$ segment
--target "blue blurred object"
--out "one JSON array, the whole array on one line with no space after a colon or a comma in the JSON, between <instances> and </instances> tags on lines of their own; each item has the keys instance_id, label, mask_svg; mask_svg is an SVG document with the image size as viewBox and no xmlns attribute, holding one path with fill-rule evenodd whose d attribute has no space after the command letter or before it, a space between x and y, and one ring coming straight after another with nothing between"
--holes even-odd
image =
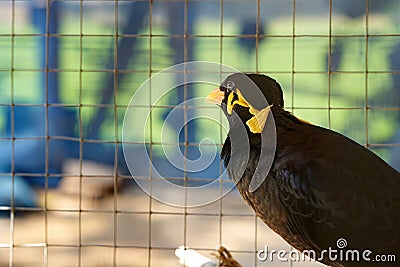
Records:
<instances>
[{"instance_id":1,"label":"blue blurred object","mask_svg":"<svg viewBox=\"0 0 400 267\"><path fill-rule=\"evenodd\" d=\"M330 71L332 72L337 71L339 70L343 52L345 41L346 40L338 39L332 44L331 51L331 53L328 52L326 56L326 71ZM330 61L329 63L329 59L330 57ZM330 68L329 66L330 63Z\"/></svg>"},{"instance_id":2,"label":"blue blurred object","mask_svg":"<svg viewBox=\"0 0 400 267\"><path fill-rule=\"evenodd\" d=\"M51 105L59 102L58 72L45 71L47 72L41 72L40 87L42 89L40 93L43 106L15 105L7 108L6 137L10 139L1 141L2 150L0 156L0 171L6 172L25 173L24 177L28 184L43 187L47 185L50 187L56 187L61 177L53 177L46 179L47 174L60 174L62 162L65 156L65 152L64 141L52 137L55 136L73 136L73 130L75 123L74 118L74 114L62 107L46 107L47 104ZM40 69L58 69L58 43L56 37L47 37L47 34L56 34L58 29L59 7L59 2L51 2L47 10L46 6L38 2L32 3L32 13L33 23L41 35L38 39Z\"/></svg>"},{"instance_id":3,"label":"blue blurred object","mask_svg":"<svg viewBox=\"0 0 400 267\"><path fill-rule=\"evenodd\" d=\"M65 156L65 141L53 137L56 136L72 136L75 123L73 113L61 107L46 106L50 104L59 103L58 94L58 72L46 71L41 73L40 88L42 89L40 93L42 106L26 105L14 105L7 107L5 111L6 115L5 138L0 141L0 172L7 173L20 173L22 177L16 176L14 180L14 205L35 206L34 190L30 186L47 187L56 187L61 179L60 175L62 162ZM39 57L39 69L58 69L58 43L56 37L48 37L47 34L57 34L59 2L51 2L48 9L38 2L33 2L31 7L33 22L41 35L38 39ZM10 199L12 186L11 179L1 178L0 205L11 205ZM55 176L47 177L53 173Z\"/></svg>"},{"instance_id":4,"label":"blue blurred object","mask_svg":"<svg viewBox=\"0 0 400 267\"><path fill-rule=\"evenodd\" d=\"M148 15L150 7L149 2L143 2L139 1L135 2L126 3L125 8L127 19L121 30L123 34L118 40L117 55L117 61L115 65L114 58L115 50L109 52L110 56L106 65L106 69L114 69L123 70L128 68L130 61L135 59L135 50L139 38L125 35L135 35L148 25L144 24L145 18ZM193 56L194 48L192 39L183 38L186 30L189 35L193 34L193 26L195 18L195 4L191 3L188 7L187 23L185 23L185 14L187 2L170 2L163 7L169 18L167 26L170 34L176 36L183 36L179 38L174 37L169 39L170 46L174 52L174 63L178 64L187 61L193 61ZM115 164L115 144L83 143L83 158L105 163ZM116 89L114 85L115 81L120 82L128 72L119 71L117 76L111 75L105 76L106 78L100 90L101 98L100 104L111 104ZM85 138L92 139L99 139L100 128L106 116L106 109L102 108L98 108L93 118L87 126L87 133ZM172 92L172 96L169 100L171 106L176 106L189 99L194 97L192 85L186 85L178 88ZM169 177L184 177L184 172L175 168L162 157L153 156L155 166L161 169L164 176ZM192 122L190 127L185 126L183 130L178 133L179 137L179 141L183 144L190 143L196 143L197 123ZM196 158L200 156L198 148L193 146L182 145L179 149L190 158ZM171 125L178 132L183 121L186 113L195 112L194 109L177 110L177 125ZM119 145L118 158L119 172L128 172L122 153L121 147ZM167 116L172 109L168 109L164 114L163 120ZM218 170L218 161L214 166ZM143 164L137 167L141 168Z\"/></svg>"},{"instance_id":5,"label":"blue blurred object","mask_svg":"<svg viewBox=\"0 0 400 267\"><path fill-rule=\"evenodd\" d=\"M174 36L183 36L178 38L169 38L170 47L174 50L174 63L177 64L194 60L194 45L195 39L187 38L182 38L186 34L190 36L194 34L194 23L196 16L196 3L191 3L190 5L186 2L171 2L166 5L166 10L169 17L168 30L169 33ZM185 109L175 109L175 121L170 125L172 129L174 129L179 137L180 149L181 153L190 159L195 159L200 156L198 148L193 146L189 146L186 144L193 144L197 142L198 128L198 123L194 120L187 124L185 124L185 116L190 118L195 117L195 109L191 108ZM181 105L194 97L194 88L193 84L185 84L170 91L171 95L168 103L172 106L176 106ZM162 119L164 120L170 113L174 109L166 109ZM172 167L171 172L164 172L167 177L174 174ZM176 78L177 80L181 79L179 73ZM158 161L163 163L163 158ZM167 166L166 169L171 170ZM187 11L187 16L184 15Z\"/></svg>"},{"instance_id":6,"label":"blue blurred object","mask_svg":"<svg viewBox=\"0 0 400 267\"><path fill-rule=\"evenodd\" d=\"M8 107L7 113L6 132L6 139L0 140L0 145L2 149L0 153L0 171L10 173L13 171L16 173L25 173L24 177L29 184L41 187L45 187L46 183L45 174L59 174L61 171L61 164L66 155L67 147L67 141L54 138L52 136L73 136L73 126L75 122L75 113L59 107L49 107L46 115L46 108L42 106L15 106L13 107ZM56 187L61 178L56 176L49 178L47 182L49 187ZM47 130L50 138L46 141L46 118L48 118ZM14 138L14 148L12 144L12 138Z\"/></svg>"},{"instance_id":7,"label":"blue blurred object","mask_svg":"<svg viewBox=\"0 0 400 267\"><path fill-rule=\"evenodd\" d=\"M118 47L109 51L110 56L105 65L105 69L113 69L124 70L128 68L130 61L134 58L136 45L139 39L133 35L138 34L145 26L145 17L149 14L150 3L146 1L125 2L125 8L127 20L121 30L123 35L118 40ZM111 144L83 142L82 147L82 159L89 160L111 165L118 164L118 169L119 173L129 173L123 155L122 147ZM117 75L107 75L99 91L101 95L101 99L99 104L103 105L112 103L114 95L117 89L114 85L115 80L119 82L124 79L128 72L119 71ZM98 140L102 138L99 135L101 127L107 116L105 108L97 108L93 118L88 124L86 130L85 138ZM68 156L76 158L80 158L80 143L75 143L70 146ZM115 51L118 51L116 65L114 57ZM115 156L116 149L118 149L117 158Z\"/></svg>"},{"instance_id":8,"label":"blue blurred object","mask_svg":"<svg viewBox=\"0 0 400 267\"><path fill-rule=\"evenodd\" d=\"M11 207L34 207L35 199L35 191L29 185L24 178L18 176L14 176L14 180L11 176L0 176L0 186L1 190L0 199L0 206ZM0 216L9 216L9 210L0 210ZM12 193L14 190L14 196Z\"/></svg>"},{"instance_id":9,"label":"blue blurred object","mask_svg":"<svg viewBox=\"0 0 400 267\"><path fill-rule=\"evenodd\" d=\"M332 9L335 14L342 14L350 18L355 19L365 15L367 11L367 1L368 3L368 13L375 13L380 11L386 6L390 4L389 1L376 1L354 0L337 0L332 2ZM331 53L326 55L326 71L338 71L342 60L343 50L345 46L346 42L349 41L345 38L336 38L332 44ZM330 68L329 65L329 57L330 59Z\"/></svg>"},{"instance_id":10,"label":"blue blurred object","mask_svg":"<svg viewBox=\"0 0 400 267\"><path fill-rule=\"evenodd\" d=\"M356 18L365 14L366 14L367 10L367 1L368 3L368 13L372 13L381 10L384 6L389 4L389 1L380 1L350 0L336 0L332 2L333 6L332 8L334 12L342 13L343 14L351 18Z\"/></svg>"},{"instance_id":11,"label":"blue blurred object","mask_svg":"<svg viewBox=\"0 0 400 267\"><path fill-rule=\"evenodd\" d=\"M114 57L115 51L111 50L109 53L110 56L106 64L105 69L115 69L122 70L127 69L130 61L134 55L135 48L139 39L140 38L128 36L123 36L118 39L118 47L116 48L117 54L117 65L115 66ZM127 35L136 35L144 27L143 23L145 16L149 14L150 3L146 1L138 1L126 3L127 15L127 20L122 30L122 34ZM114 80L121 81L127 73L125 72L118 72L117 77L109 75L104 82L102 88L100 88L101 98L100 104L109 104L112 102L115 91ZM102 108L98 108L96 113L87 128L87 138L98 138L99 129L105 118L106 114L106 109Z\"/></svg>"},{"instance_id":12,"label":"blue blurred object","mask_svg":"<svg viewBox=\"0 0 400 267\"><path fill-rule=\"evenodd\" d=\"M241 32L240 34L245 36L247 35L251 35L255 36L257 33L257 20L255 19L251 20L250 19L243 21L241 24ZM249 54L253 53L256 49L257 40L256 37L252 37L248 36L247 37L243 37L239 39L239 43L241 47L245 49L248 54ZM265 35L265 31L263 23L259 23L258 28L258 35L260 36ZM262 41L266 39L263 38L258 41L260 45L261 40ZM245 55L248 56L250 55Z\"/></svg>"},{"instance_id":13,"label":"blue blurred object","mask_svg":"<svg viewBox=\"0 0 400 267\"><path fill-rule=\"evenodd\" d=\"M49 70L58 69L58 64L59 48L58 37L54 36L47 36L47 34L58 34L60 2L54 1L49 2L48 17L46 6L39 3L39 1L33 1L32 12L32 16L33 24L41 35L38 39L39 57L40 63L39 61L40 69L44 70L49 69ZM44 71L41 74L40 88L42 88L42 95L43 103L54 103L59 103L58 91L58 72Z\"/></svg>"}]
</instances>

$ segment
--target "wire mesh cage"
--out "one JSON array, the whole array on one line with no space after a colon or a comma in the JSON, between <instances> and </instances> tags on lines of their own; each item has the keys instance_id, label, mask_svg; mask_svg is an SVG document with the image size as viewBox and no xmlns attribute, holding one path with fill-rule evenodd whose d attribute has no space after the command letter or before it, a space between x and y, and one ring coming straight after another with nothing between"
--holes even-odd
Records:
<instances>
[{"instance_id":1,"label":"wire mesh cage","mask_svg":"<svg viewBox=\"0 0 400 267\"><path fill-rule=\"evenodd\" d=\"M191 99L205 97L212 87L208 84L183 84L174 88L149 86L147 95L134 104L149 113L144 127L132 124L126 135L142 135L148 156L137 168L143 173L133 180L123 154L123 125L125 113L135 92L152 76L175 64L192 61L208 61L231 66L239 71L269 74L279 81L285 93L285 105L288 110L312 123L338 131L371 149L400 171L400 55L399 2L392 0L139 0L1 0L0 7L0 266L183 266L175 255L175 250L182 245L190 247L209 257L221 245L226 246L243 266L319 266L314 262L269 260L261 261L255 252L265 248L291 250L290 246L259 220L234 189L213 201L197 207L171 206L151 197L138 186L137 179L145 181L153 178L147 167L150 161L157 165L162 176L172 183L188 188L202 186L218 178L224 169L217 155L202 171L190 171L187 162L194 161L209 150L219 154L227 132L222 114L217 107L204 104L180 105ZM165 154L177 142L183 157L181 167L172 166ZM163 190L162 197L173 199L180 196L173 190ZM166 123L169 114L179 106L178 119ZM189 116L197 119L180 126L173 123ZM147 98L164 91L163 97L154 103ZM219 189L221 184L233 184L225 178L214 189ZM219 121L204 119L216 113ZM136 120L140 120L144 113L138 112ZM138 143L132 142L133 155ZM223 79L227 73L216 72ZM215 143L203 142L211 137Z\"/></svg>"}]
</instances>

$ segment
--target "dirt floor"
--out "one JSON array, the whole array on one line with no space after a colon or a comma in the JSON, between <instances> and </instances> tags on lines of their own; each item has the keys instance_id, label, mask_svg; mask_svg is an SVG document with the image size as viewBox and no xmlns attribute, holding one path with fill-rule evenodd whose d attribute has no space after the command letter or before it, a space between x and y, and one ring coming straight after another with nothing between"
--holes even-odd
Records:
<instances>
[{"instance_id":1,"label":"dirt floor","mask_svg":"<svg viewBox=\"0 0 400 267\"><path fill-rule=\"evenodd\" d=\"M97 178L92 176L82 179L82 195L76 194L80 179L76 177L66 177L60 189L47 192L48 210L26 212L24 216L16 216L14 223L10 223L10 218L0 218L0 266L144 266L181 266L174 253L175 249L183 244L197 250L204 255L212 258L212 254L221 244L231 250L234 257L246 267L255 266L319 266L315 263L305 262L296 262L292 265L288 262L282 262L278 260L262 262L257 260L255 251L267 245L269 249L291 249L284 241L258 220L236 191L231 192L219 201L203 207L186 209L172 207L153 200L130 180L115 197L111 194L105 197L100 197L103 188L113 184L112 178ZM100 173L106 174L112 170L100 166L93 166L89 164L87 168L95 170L91 174ZM41 200L44 204L44 193L41 191ZM10 252L10 243L14 245ZM69 168L73 168L73 164Z\"/></svg>"}]
</instances>

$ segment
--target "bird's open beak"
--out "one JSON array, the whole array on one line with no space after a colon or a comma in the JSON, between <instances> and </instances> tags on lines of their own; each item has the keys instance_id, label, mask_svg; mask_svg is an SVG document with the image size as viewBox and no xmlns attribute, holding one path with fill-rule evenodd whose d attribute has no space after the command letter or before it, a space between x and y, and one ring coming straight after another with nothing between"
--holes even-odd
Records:
<instances>
[{"instance_id":1,"label":"bird's open beak","mask_svg":"<svg viewBox=\"0 0 400 267\"><path fill-rule=\"evenodd\" d=\"M217 88L210 92L206 98L206 102L213 103L221 106L222 102L224 98L224 92L222 91L218 88Z\"/></svg>"}]
</instances>

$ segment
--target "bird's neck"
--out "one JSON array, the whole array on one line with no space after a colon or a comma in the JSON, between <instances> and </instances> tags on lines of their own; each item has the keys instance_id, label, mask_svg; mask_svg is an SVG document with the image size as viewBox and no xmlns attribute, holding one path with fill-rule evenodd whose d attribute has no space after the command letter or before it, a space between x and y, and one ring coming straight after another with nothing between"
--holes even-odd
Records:
<instances>
[{"instance_id":1,"label":"bird's neck","mask_svg":"<svg viewBox=\"0 0 400 267\"><path fill-rule=\"evenodd\" d=\"M256 152L260 149L261 145L261 134L256 134L252 133L247 128L247 135L243 138L235 138L240 140L235 141L235 145L233 148L231 144L232 137L236 135L241 135L237 132L243 131L243 129L237 129L236 127L232 127L229 132L228 136L225 141L221 153L221 158L224 162L225 168L231 159L232 153L244 153L244 150L250 148L251 151ZM280 136L279 132L295 130L300 126L306 124L284 109L280 109L273 112L277 135ZM283 140L278 140L277 139L278 143ZM248 140L244 140L245 137Z\"/></svg>"},{"instance_id":2,"label":"bird's neck","mask_svg":"<svg viewBox=\"0 0 400 267\"><path fill-rule=\"evenodd\" d=\"M303 124L305 123L296 117L291 113L285 110L281 109L274 112L275 123L277 130L281 129L285 130L294 129L298 127Z\"/></svg>"}]
</instances>

